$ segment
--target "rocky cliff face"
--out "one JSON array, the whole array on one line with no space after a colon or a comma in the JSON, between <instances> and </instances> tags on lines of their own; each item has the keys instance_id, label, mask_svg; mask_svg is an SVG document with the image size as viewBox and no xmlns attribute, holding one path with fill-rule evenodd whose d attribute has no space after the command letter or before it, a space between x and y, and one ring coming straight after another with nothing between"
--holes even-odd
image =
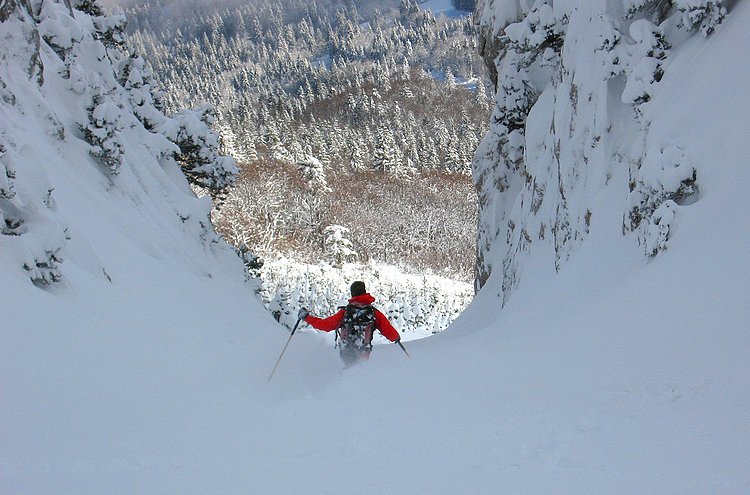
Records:
<instances>
[{"instance_id":1,"label":"rocky cliff face","mask_svg":"<svg viewBox=\"0 0 750 495\"><path fill-rule=\"evenodd\" d=\"M475 156L473 173L480 200L480 215L477 254L477 289L495 276L504 305L531 260L542 269L559 270L586 239L600 212L593 206L595 197L605 194L621 209L622 234L631 236L647 256L654 256L668 246L672 221L681 205L697 200L700 183L693 160L678 136L651 136L650 123L659 115L654 102L665 96L662 82L676 54L700 48L728 14L721 1L683 2L636 0L590 2L484 0L478 4L475 16L482 28L480 47L497 81L496 103L489 130Z\"/></svg>"}]
</instances>

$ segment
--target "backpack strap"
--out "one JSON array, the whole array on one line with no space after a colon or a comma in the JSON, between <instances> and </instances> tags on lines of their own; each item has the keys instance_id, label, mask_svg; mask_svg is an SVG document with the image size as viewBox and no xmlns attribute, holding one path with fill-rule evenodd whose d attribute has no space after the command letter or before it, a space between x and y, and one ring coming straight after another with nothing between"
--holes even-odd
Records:
<instances>
[{"instance_id":1,"label":"backpack strap","mask_svg":"<svg viewBox=\"0 0 750 495\"><path fill-rule=\"evenodd\" d=\"M347 306L338 306L338 310L344 310L344 316L343 316L340 324L339 325L335 330L334 344L334 348L338 348L338 342L340 338L340 334L339 330L344 323L344 320L346 316L346 310Z\"/></svg>"}]
</instances>

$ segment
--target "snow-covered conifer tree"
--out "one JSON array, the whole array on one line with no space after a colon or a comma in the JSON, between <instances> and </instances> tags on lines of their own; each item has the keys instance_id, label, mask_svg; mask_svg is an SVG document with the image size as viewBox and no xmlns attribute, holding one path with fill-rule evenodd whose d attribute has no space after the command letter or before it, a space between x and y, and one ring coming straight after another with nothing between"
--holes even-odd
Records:
<instances>
[{"instance_id":1,"label":"snow-covered conifer tree","mask_svg":"<svg viewBox=\"0 0 750 495\"><path fill-rule=\"evenodd\" d=\"M255 142L253 138L249 138L251 139L247 140L245 156L246 156L246 160L252 162L258 160L258 155Z\"/></svg>"},{"instance_id":2,"label":"snow-covered conifer tree","mask_svg":"<svg viewBox=\"0 0 750 495\"><path fill-rule=\"evenodd\" d=\"M329 192L331 190L328 186L324 167L320 160L310 155L306 155L302 160L298 162L298 167L302 176L305 181L310 192L314 194Z\"/></svg>"},{"instance_id":3,"label":"snow-covered conifer tree","mask_svg":"<svg viewBox=\"0 0 750 495\"><path fill-rule=\"evenodd\" d=\"M708 37L724 19L727 13L724 0L675 0L675 3L681 15L679 26L687 30L698 30L702 33L704 37Z\"/></svg>"},{"instance_id":4,"label":"snow-covered conifer tree","mask_svg":"<svg viewBox=\"0 0 750 495\"><path fill-rule=\"evenodd\" d=\"M118 76L118 83L127 90L129 101L133 105L135 114L147 130L154 132L156 127L165 121L164 108L161 99L163 94L157 90L152 71L143 58L131 52L129 57L122 63Z\"/></svg>"},{"instance_id":5,"label":"snow-covered conifer tree","mask_svg":"<svg viewBox=\"0 0 750 495\"><path fill-rule=\"evenodd\" d=\"M375 169L382 172L390 174L396 174L399 166L397 155L396 144L392 131L384 125L380 125L377 131L375 145L373 153L373 164Z\"/></svg>"},{"instance_id":6,"label":"snow-covered conifer tree","mask_svg":"<svg viewBox=\"0 0 750 495\"><path fill-rule=\"evenodd\" d=\"M611 56L618 57L630 65L628 77L622 96L622 102L638 105L649 101L655 88L661 80L664 73L663 62L667 57L670 46L661 29L646 19L641 19L632 23L629 30L630 36L636 44L621 49L615 48ZM621 37L619 42L624 43Z\"/></svg>"},{"instance_id":7,"label":"snow-covered conifer tree","mask_svg":"<svg viewBox=\"0 0 750 495\"><path fill-rule=\"evenodd\" d=\"M119 134L123 127L121 123L121 110L108 95L95 94L91 104L88 108L88 123L80 126L83 136L91 146L90 153L99 160L104 167L112 174L117 174L124 162L123 149Z\"/></svg>"},{"instance_id":8,"label":"snow-covered conifer tree","mask_svg":"<svg viewBox=\"0 0 750 495\"><path fill-rule=\"evenodd\" d=\"M457 139L450 139L447 145L445 156L445 166L447 170L454 171L458 171L464 168L464 163L461 157L459 146Z\"/></svg>"},{"instance_id":9,"label":"snow-covered conifer tree","mask_svg":"<svg viewBox=\"0 0 750 495\"><path fill-rule=\"evenodd\" d=\"M457 84L455 76L453 72L449 67L447 70L446 68L446 87L450 90L454 89L455 88Z\"/></svg>"},{"instance_id":10,"label":"snow-covered conifer tree","mask_svg":"<svg viewBox=\"0 0 750 495\"><path fill-rule=\"evenodd\" d=\"M346 261L352 261L356 258L357 254L353 247L352 242L348 239L349 229L340 225L329 225L324 229L325 241L325 247L331 263L333 267L341 267Z\"/></svg>"},{"instance_id":11,"label":"snow-covered conifer tree","mask_svg":"<svg viewBox=\"0 0 750 495\"><path fill-rule=\"evenodd\" d=\"M16 258L18 265L24 269L33 283L39 286L46 286L62 280L61 264L63 260L63 251L69 239L68 228L55 214L55 201L53 197L53 189L43 175L36 177L35 183L26 184L19 192L15 186L17 153L10 144L3 142L0 133L0 242L5 254Z\"/></svg>"},{"instance_id":12,"label":"snow-covered conifer tree","mask_svg":"<svg viewBox=\"0 0 750 495\"><path fill-rule=\"evenodd\" d=\"M221 198L228 187L234 183L238 171L233 158L220 155L218 137L210 127L215 117L211 107L205 106L194 110L183 110L173 117L176 125L170 122L162 130L179 148L179 153L175 153L175 157L190 182L195 185L208 190L212 197Z\"/></svg>"}]
</instances>

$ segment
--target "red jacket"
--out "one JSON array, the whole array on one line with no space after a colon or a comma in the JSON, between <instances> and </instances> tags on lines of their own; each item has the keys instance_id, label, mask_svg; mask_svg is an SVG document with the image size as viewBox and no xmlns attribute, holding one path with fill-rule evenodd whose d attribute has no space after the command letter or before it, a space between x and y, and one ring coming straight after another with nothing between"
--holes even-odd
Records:
<instances>
[{"instance_id":1,"label":"red jacket","mask_svg":"<svg viewBox=\"0 0 750 495\"><path fill-rule=\"evenodd\" d=\"M340 309L337 313L327 318L319 318L312 316L307 316L304 321L319 330L329 332L340 327L345 314L345 309ZM399 333L391 324L383 313L376 309L374 310L375 319L375 328L385 337L390 341L394 342L400 339ZM370 305L376 300L368 293L366 293L349 299L349 303L356 303Z\"/></svg>"}]
</instances>

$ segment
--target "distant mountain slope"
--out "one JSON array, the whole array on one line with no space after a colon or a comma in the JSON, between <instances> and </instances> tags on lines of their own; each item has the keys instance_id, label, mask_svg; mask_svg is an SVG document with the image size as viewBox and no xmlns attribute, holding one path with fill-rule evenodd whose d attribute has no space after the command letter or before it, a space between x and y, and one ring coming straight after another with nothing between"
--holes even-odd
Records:
<instances>
[{"instance_id":1,"label":"distant mountain slope","mask_svg":"<svg viewBox=\"0 0 750 495\"><path fill-rule=\"evenodd\" d=\"M242 164L243 172L221 211L215 211L214 221L229 242L239 247L244 243L264 258L283 252L292 257L313 262L325 256L325 229L337 224L348 228L360 261L372 259L417 270L439 271L469 280L473 277L476 199L469 175L473 154L488 126L490 101L475 48L475 29L465 12L461 19L438 18L412 1L390 2L395 9L376 15L366 14L352 2L338 2L341 8L332 13L335 2L296 2L266 0L244 3L141 2L127 10L129 39L140 54L148 54L168 108L207 103L215 106L225 148ZM435 241L433 212L464 224L464 230ZM443 198L432 201L430 191Z\"/></svg>"}]
</instances>

